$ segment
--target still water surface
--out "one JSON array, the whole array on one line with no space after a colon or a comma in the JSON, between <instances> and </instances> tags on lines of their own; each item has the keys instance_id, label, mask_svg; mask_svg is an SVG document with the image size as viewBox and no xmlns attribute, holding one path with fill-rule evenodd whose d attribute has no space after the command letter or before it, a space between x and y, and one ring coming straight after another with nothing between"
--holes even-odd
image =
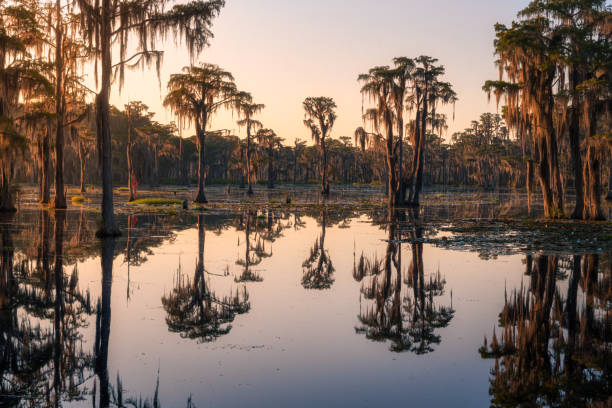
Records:
<instances>
[{"instance_id":1,"label":"still water surface","mask_svg":"<svg viewBox=\"0 0 612 408\"><path fill-rule=\"evenodd\" d=\"M408 214L338 212L324 209L309 213L256 210L196 215L128 215L119 218L125 236L102 243L93 239L95 216L82 210L56 214L28 210L0 220L2 243L0 293L0 405L86 407L151 402L158 398L163 407L304 406L457 406L584 405L610 402L610 304L612 297L610 257L604 253L586 254L531 252L494 256L487 252L451 250L423 242L423 237L439 237L446 234Z\"/></svg>"}]
</instances>

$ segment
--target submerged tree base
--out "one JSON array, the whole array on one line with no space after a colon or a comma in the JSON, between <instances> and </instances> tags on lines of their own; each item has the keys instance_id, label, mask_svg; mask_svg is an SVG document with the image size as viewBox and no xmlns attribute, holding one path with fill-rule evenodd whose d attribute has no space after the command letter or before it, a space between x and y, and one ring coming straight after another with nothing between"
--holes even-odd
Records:
<instances>
[{"instance_id":1,"label":"submerged tree base","mask_svg":"<svg viewBox=\"0 0 612 408\"><path fill-rule=\"evenodd\" d=\"M194 201L195 203L200 204L208 204L208 200L207 200L205 195L203 191L199 191L197 196Z\"/></svg>"}]
</instances>

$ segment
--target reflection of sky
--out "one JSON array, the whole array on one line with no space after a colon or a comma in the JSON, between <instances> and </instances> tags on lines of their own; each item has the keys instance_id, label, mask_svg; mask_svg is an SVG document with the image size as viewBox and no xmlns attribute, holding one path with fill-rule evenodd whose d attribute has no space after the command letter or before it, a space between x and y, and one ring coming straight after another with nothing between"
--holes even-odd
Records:
<instances>
[{"instance_id":1,"label":"reflection of sky","mask_svg":"<svg viewBox=\"0 0 612 408\"><path fill-rule=\"evenodd\" d=\"M310 141L310 136L302 123L303 113L301 102L308 96L331 96L337 100L339 117L332 137L350 136L361 123L361 98L356 77L373 66L390 64L393 57L428 55L438 58L447 69L446 79L454 85L459 97L454 124L449 114L449 135L466 127L483 112L496 110L495 103L489 104L481 88L485 80L498 77L493 54L494 24L498 22L509 24L520 8L527 4L526 0L427 1L403 0L313 0L304 2L281 0L230 0L213 26L215 38L199 60L218 64L235 74L239 88L253 93L257 101L268 106L261 115L262 122L291 143L295 137ZM126 88L120 97L115 91L111 102L121 107L129 100L142 100L155 112L160 112L155 119L164 122L172 121L171 114L162 111L160 92L153 67L149 73L135 72L127 75ZM168 77L190 63L189 59L181 47L168 43L162 71L162 95ZM216 129L236 129L235 120L228 114L219 116L212 125Z\"/></svg>"},{"instance_id":2,"label":"reflection of sky","mask_svg":"<svg viewBox=\"0 0 612 408\"><path fill-rule=\"evenodd\" d=\"M155 249L145 265L130 268L132 291L130 302L126 300L127 266L120 255L115 262L112 304L109 373L113 379L119 371L128 393L153 394L157 369L160 368L160 396L164 406L180 405L191 393L197 406L313 406L317 405L366 406L405 403L416 406L488 406L488 380L491 361L482 361L477 351L485 334L490 334L503 305L504 283L510 289L519 285L525 269L520 256L484 261L473 253L451 252L425 245L423 257L426 277L439 269L447 281L446 292L438 304L449 305L451 288L456 315L447 328L436 330L442 336L442 344L434 346L435 352L422 356L389 352L389 343L375 343L354 332L358 323L360 284L352 279L353 253L384 256L386 232L368 223L353 219L350 228L327 227L325 243L336 270L334 286L328 291L307 291L301 286L302 264L321 229L312 218L304 217L306 227L298 232L288 228L272 247L274 255L255 267L265 281L247 284L251 303L250 313L236 317L231 332L212 343L201 345L168 332L160 298L171 291L180 256L183 272L192 279L197 255L197 228L181 232L174 242ZM235 260L244 257L244 232L230 228L219 235L206 231L205 262L208 273L223 273L228 265L232 274L226 278L210 277L211 288L221 296L237 286L232 278L241 271ZM96 259L79 265L80 283L91 288L93 300L98 298L100 290L100 262ZM402 244L403 266L409 267L411 253L409 245ZM93 321L88 330L93 334Z\"/></svg>"}]
</instances>

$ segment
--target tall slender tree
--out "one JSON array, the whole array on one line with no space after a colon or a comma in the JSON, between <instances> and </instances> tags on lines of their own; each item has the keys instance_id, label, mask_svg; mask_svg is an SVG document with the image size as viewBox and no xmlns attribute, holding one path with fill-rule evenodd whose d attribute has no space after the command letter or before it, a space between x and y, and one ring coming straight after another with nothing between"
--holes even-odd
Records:
<instances>
[{"instance_id":1,"label":"tall slender tree","mask_svg":"<svg viewBox=\"0 0 612 408\"><path fill-rule=\"evenodd\" d=\"M109 99L113 78L118 76L119 88L123 86L125 68L133 67L140 68L155 62L158 74L161 62L162 52L154 49L156 43L172 35L177 39L185 41L190 57L199 54L208 44L213 35L211 31L212 22L225 4L225 0L194 0L168 8L173 2L166 0L146 0L135 2L131 0L74 0L78 5L83 36L88 42L96 69L96 75L100 71L101 77L100 88L96 100L98 148L102 171L103 196L102 203L102 225L99 235L118 235L119 231L114 220L112 170L112 148L110 130L110 106ZM119 58L118 62L113 62L114 49ZM127 53L137 47L132 56Z\"/></svg>"},{"instance_id":2,"label":"tall slender tree","mask_svg":"<svg viewBox=\"0 0 612 408\"><path fill-rule=\"evenodd\" d=\"M368 98L375 106L366 110L364 114L364 121L372 123L377 134L380 128L384 127L384 138L386 149L386 162L388 205L392 208L400 203L400 185L397 165L399 144L398 139L394 134L394 130L396 121L394 103L398 101L394 97L395 85L394 81L395 73L387 66L373 67L367 74L359 75L358 80L363 83L361 90L362 95ZM361 145L365 146L365 140L368 134L362 128L358 128L355 135Z\"/></svg>"},{"instance_id":3,"label":"tall slender tree","mask_svg":"<svg viewBox=\"0 0 612 408\"><path fill-rule=\"evenodd\" d=\"M410 98L412 103L411 108L416 110L416 118L414 124L411 128L411 134L413 153L412 168L410 174L408 205L417 207L420 203L420 193L423 185L423 181L425 144L427 136L427 124L431 123L430 118L436 116L436 108L439 103L445 104L450 103L454 104L457 100L457 96L449 82L441 82L440 78L445 72L444 66L436 65L438 59L427 56L421 56L415 59L416 67L413 74L413 94Z\"/></svg>"},{"instance_id":4,"label":"tall slender tree","mask_svg":"<svg viewBox=\"0 0 612 408\"><path fill-rule=\"evenodd\" d=\"M22 124L18 123L21 116L28 111L28 105L38 102L39 97L52 95L53 91L50 83L41 72L41 65L36 58L42 50L43 35L40 26L37 21L37 15L38 6L36 1L22 0L8 3L0 3L0 211L11 211L15 209L13 188L12 184L18 156L26 150L27 140L21 131Z\"/></svg>"},{"instance_id":5,"label":"tall slender tree","mask_svg":"<svg viewBox=\"0 0 612 408\"><path fill-rule=\"evenodd\" d=\"M133 169L132 159L133 161L132 152L134 142L133 137L137 127L142 124L142 119L149 119L154 115L148 112L148 106L139 101L134 101L125 105L125 113L127 117L127 130L126 153L126 160L128 172L129 202L133 202L136 198L135 183L136 181Z\"/></svg>"},{"instance_id":6,"label":"tall slender tree","mask_svg":"<svg viewBox=\"0 0 612 408\"><path fill-rule=\"evenodd\" d=\"M310 129L312 138L319 148L321 159L321 195L329 195L329 184L327 178L327 148L326 143L337 118L336 110L337 106L333 99L328 97L307 97L303 103L305 114L304 125Z\"/></svg>"},{"instance_id":7,"label":"tall slender tree","mask_svg":"<svg viewBox=\"0 0 612 408\"><path fill-rule=\"evenodd\" d=\"M66 23L66 17L64 14L64 8L61 0L56 0L53 14L55 18L51 30L54 34L55 40L55 116L55 155L56 159L55 172L55 190L54 207L60 209L66 208L66 202L63 173L64 169L64 148L66 101L65 76L66 78L66 64L75 65L77 60L75 59L66 61L67 41L65 38L68 34L69 28Z\"/></svg>"},{"instance_id":8,"label":"tall slender tree","mask_svg":"<svg viewBox=\"0 0 612 408\"><path fill-rule=\"evenodd\" d=\"M252 184L252 178L253 172L251 160L252 160L252 139L253 133L262 128L261 122L255 119L254 116L261 112L265 107L266 105L254 103L250 94L245 94L241 97L238 107L241 120L238 121L238 125L246 129L246 155L245 172L247 176L248 189L247 192L248 195L253 195Z\"/></svg>"},{"instance_id":9,"label":"tall slender tree","mask_svg":"<svg viewBox=\"0 0 612 408\"><path fill-rule=\"evenodd\" d=\"M399 175L399 202L403 203L405 199L406 186L407 182L404 167L404 136L405 124L404 126L405 105L415 68L415 64L414 60L406 57L398 57L393 59L394 65L392 69L394 74L393 83L394 81L392 92L393 106L395 111L396 127L398 134L399 155L398 159Z\"/></svg>"}]
</instances>

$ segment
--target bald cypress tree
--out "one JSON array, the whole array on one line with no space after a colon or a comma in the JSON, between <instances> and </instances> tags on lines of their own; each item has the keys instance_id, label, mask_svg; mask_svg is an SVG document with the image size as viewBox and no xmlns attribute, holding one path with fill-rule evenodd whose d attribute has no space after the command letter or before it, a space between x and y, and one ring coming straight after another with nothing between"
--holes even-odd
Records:
<instances>
[{"instance_id":1,"label":"bald cypress tree","mask_svg":"<svg viewBox=\"0 0 612 408\"><path fill-rule=\"evenodd\" d=\"M43 35L37 20L38 5L36 1L21 0L9 3L0 3L0 211L15 211L14 194L12 184L18 157L25 151L28 141L23 133L24 123L23 119L29 111L32 105L37 103L40 98L47 98L52 95L53 91L50 83L42 73L43 66L37 58L41 54Z\"/></svg>"},{"instance_id":2,"label":"bald cypress tree","mask_svg":"<svg viewBox=\"0 0 612 408\"><path fill-rule=\"evenodd\" d=\"M327 140L337 118L336 110L337 106L333 99L328 97L307 97L303 103L305 114L304 125L311 131L311 135L316 144L319 148L321 159L321 194L325 195L329 195L329 184L327 178Z\"/></svg>"},{"instance_id":3,"label":"bald cypress tree","mask_svg":"<svg viewBox=\"0 0 612 408\"><path fill-rule=\"evenodd\" d=\"M168 108L181 119L190 123L195 123L198 152L198 191L195 202L203 204L207 202L204 189L206 177L206 166L205 153L207 130L211 123L213 117L222 109L231 109L239 111L244 95L238 92L232 74L213 64L203 63L201 65L184 67L181 73L173 74L168 83L168 93L164 100L164 106Z\"/></svg>"},{"instance_id":4,"label":"bald cypress tree","mask_svg":"<svg viewBox=\"0 0 612 408\"><path fill-rule=\"evenodd\" d=\"M113 79L117 76L119 88L123 85L125 68L143 68L154 64L159 74L163 53L153 48L159 41L172 37L185 42L187 50L192 57L200 53L208 44L213 35L211 31L212 22L225 4L225 0L194 0L184 4L176 4L168 8L173 2L166 0L145 0L136 2L129 0L74 0L78 6L83 36L87 40L96 70L96 79L100 76L99 91L96 98L97 133L99 154L102 170L103 197L102 204L102 227L97 235L104 236L118 235L119 231L114 220L112 170L112 151L110 129L110 107L109 100ZM118 56L119 60L113 61L114 54ZM134 45L137 49L130 55Z\"/></svg>"},{"instance_id":5,"label":"bald cypress tree","mask_svg":"<svg viewBox=\"0 0 612 408\"><path fill-rule=\"evenodd\" d=\"M246 156L245 171L247 175L248 188L247 195L253 195L252 184L252 165L251 161L252 153L252 141L253 131L259 130L263 127L262 123L254 118L254 116L261 112L265 107L266 105L254 103L250 94L244 94L240 99L238 106L240 118L238 125L246 129Z\"/></svg>"},{"instance_id":6,"label":"bald cypress tree","mask_svg":"<svg viewBox=\"0 0 612 408\"><path fill-rule=\"evenodd\" d=\"M543 195L545 215L552 218L564 216L564 196L559 147L561 138L568 137L576 197L576 204L572 213L573 218L599 218L598 200L593 201L591 197L600 196L601 170L597 152L604 151L609 138L601 136L609 135L610 65L610 9L603 0L532 1L509 27L500 24L496 25L495 47L501 74L497 81L486 81L484 88L489 94L494 93L498 101L505 96L506 120L519 136L530 142Z\"/></svg>"}]
</instances>

